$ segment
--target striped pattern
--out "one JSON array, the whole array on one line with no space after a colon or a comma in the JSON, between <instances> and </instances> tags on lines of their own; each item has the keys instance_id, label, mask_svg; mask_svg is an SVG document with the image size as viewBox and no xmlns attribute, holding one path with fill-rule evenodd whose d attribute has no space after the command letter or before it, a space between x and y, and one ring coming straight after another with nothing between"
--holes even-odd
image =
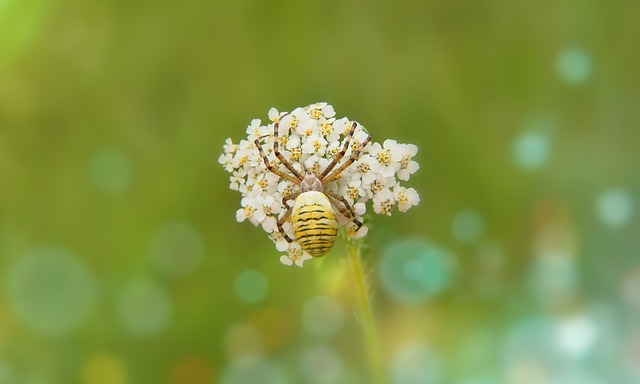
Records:
<instances>
[{"instance_id":1,"label":"striped pattern","mask_svg":"<svg viewBox=\"0 0 640 384\"><path fill-rule=\"evenodd\" d=\"M337 225L336 214L328 199L323 193L315 191L309 191L302 194L296 198L291 217L292 221L295 238L301 246L304 251L315 257L319 257L324 255L330 250L334 243L337 235Z\"/></svg>"}]
</instances>

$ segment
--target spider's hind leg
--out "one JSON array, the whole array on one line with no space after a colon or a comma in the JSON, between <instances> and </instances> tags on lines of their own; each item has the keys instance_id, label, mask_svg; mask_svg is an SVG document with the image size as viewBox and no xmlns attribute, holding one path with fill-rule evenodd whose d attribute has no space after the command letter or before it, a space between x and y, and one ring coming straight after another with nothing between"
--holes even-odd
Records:
<instances>
[{"instance_id":1,"label":"spider's hind leg","mask_svg":"<svg viewBox=\"0 0 640 384\"><path fill-rule=\"evenodd\" d=\"M291 215L294 206L288 207L290 206L286 203L291 200L295 200L300 194L300 192L297 192L282 198L282 204L288 209L285 213L277 222L277 227L279 231L283 236L288 243L291 243L293 240L287 235L282 226L288 220Z\"/></svg>"},{"instance_id":2,"label":"spider's hind leg","mask_svg":"<svg viewBox=\"0 0 640 384\"><path fill-rule=\"evenodd\" d=\"M325 193L328 197L333 206L339 211L347 218L351 220L356 226L356 231L362 227L363 223L357 219L354 211L352 207L348 202L348 201L341 196L334 193L325 189L324 193Z\"/></svg>"},{"instance_id":3,"label":"spider's hind leg","mask_svg":"<svg viewBox=\"0 0 640 384\"><path fill-rule=\"evenodd\" d=\"M290 238L284 230L283 226L282 226L290 216L292 212L293 208L294 207L289 207L285 213L277 222L277 227L280 233L288 243L292 243L293 240Z\"/></svg>"}]
</instances>

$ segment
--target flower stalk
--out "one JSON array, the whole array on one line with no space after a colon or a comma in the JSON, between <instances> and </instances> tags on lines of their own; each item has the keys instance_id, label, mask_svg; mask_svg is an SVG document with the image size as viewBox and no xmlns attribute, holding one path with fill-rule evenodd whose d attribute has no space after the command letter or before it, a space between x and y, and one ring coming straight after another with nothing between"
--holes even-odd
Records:
<instances>
[{"instance_id":1,"label":"flower stalk","mask_svg":"<svg viewBox=\"0 0 640 384\"><path fill-rule=\"evenodd\" d=\"M353 279L355 292L359 305L360 318L363 329L364 340L372 383L377 384L382 384L386 383L385 376L384 362L370 298L369 286L362 261L362 252L364 245L361 239L348 240L348 256Z\"/></svg>"}]
</instances>

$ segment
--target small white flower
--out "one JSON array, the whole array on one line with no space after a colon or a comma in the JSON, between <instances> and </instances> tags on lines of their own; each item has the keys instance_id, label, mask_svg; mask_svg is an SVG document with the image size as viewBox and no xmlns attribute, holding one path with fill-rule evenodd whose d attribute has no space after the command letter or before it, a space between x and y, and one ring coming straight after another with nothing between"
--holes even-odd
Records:
<instances>
[{"instance_id":1,"label":"small white flower","mask_svg":"<svg viewBox=\"0 0 640 384\"><path fill-rule=\"evenodd\" d=\"M233 155L229 153L224 153L219 156L218 161L221 165L223 165L226 171L228 172L232 172L235 168L234 166Z\"/></svg>"},{"instance_id":2,"label":"small white flower","mask_svg":"<svg viewBox=\"0 0 640 384\"><path fill-rule=\"evenodd\" d=\"M230 178L230 189L238 191L240 187L245 185L247 173L245 169L240 169L238 170L233 172L233 173Z\"/></svg>"},{"instance_id":3,"label":"small white flower","mask_svg":"<svg viewBox=\"0 0 640 384\"><path fill-rule=\"evenodd\" d=\"M272 240L275 244L276 248L279 252L283 252L287 251L290 245L290 244L280 233L278 230L271 232L270 236Z\"/></svg>"},{"instance_id":4,"label":"small white flower","mask_svg":"<svg viewBox=\"0 0 640 384\"><path fill-rule=\"evenodd\" d=\"M392 151L396 153L397 142L394 140L385 140L385 141L382 147L379 143L373 143L369 152L375 159L377 161L370 163L373 171L380 174L385 177L390 177L394 176L396 170L392 161Z\"/></svg>"},{"instance_id":5,"label":"small white flower","mask_svg":"<svg viewBox=\"0 0 640 384\"><path fill-rule=\"evenodd\" d=\"M301 148L304 154L315 154L319 156L324 156L328 142L322 135L313 134L307 138Z\"/></svg>"},{"instance_id":6,"label":"small white flower","mask_svg":"<svg viewBox=\"0 0 640 384\"><path fill-rule=\"evenodd\" d=\"M302 267L304 262L305 261L312 258L312 257L302 250L296 242L295 244L291 244L288 250L288 255L284 255L279 258L281 262L286 265L292 265L294 262L297 266Z\"/></svg>"},{"instance_id":7,"label":"small white flower","mask_svg":"<svg viewBox=\"0 0 640 384\"><path fill-rule=\"evenodd\" d=\"M351 128L352 124L350 120L345 117L346 118L337 119L333 124L335 134L336 133L340 135L344 134Z\"/></svg>"},{"instance_id":8,"label":"small white flower","mask_svg":"<svg viewBox=\"0 0 640 384\"><path fill-rule=\"evenodd\" d=\"M375 173L373 179L370 183L366 183L363 179L363 187L367 193L367 197L371 198L382 191L389 191L395 184L395 179L392 177L385 177L378 173Z\"/></svg>"},{"instance_id":9,"label":"small white flower","mask_svg":"<svg viewBox=\"0 0 640 384\"><path fill-rule=\"evenodd\" d=\"M248 141L251 142L263 136L269 135L269 131L266 126L261 126L261 119L253 119L247 128L246 132L248 136Z\"/></svg>"},{"instance_id":10,"label":"small white flower","mask_svg":"<svg viewBox=\"0 0 640 384\"><path fill-rule=\"evenodd\" d=\"M396 165L397 175L398 179L405 181L409 180L410 176L414 173L419 169L419 164L411 159L417 154L417 146L410 144L399 144L400 151L400 157L396 161L397 167Z\"/></svg>"},{"instance_id":11,"label":"small white flower","mask_svg":"<svg viewBox=\"0 0 640 384\"><path fill-rule=\"evenodd\" d=\"M412 188L406 188L396 185L393 190L394 197L398 205L398 210L401 212L405 212L413 206L418 205L420 201L420 198L416 190Z\"/></svg>"},{"instance_id":12,"label":"small white flower","mask_svg":"<svg viewBox=\"0 0 640 384\"><path fill-rule=\"evenodd\" d=\"M355 168L357 171L359 176L362 180L364 184L368 185L372 183L376 178L376 173L373 169L377 164L377 160L369 154L363 154L360 158L355 164Z\"/></svg>"},{"instance_id":13,"label":"small white flower","mask_svg":"<svg viewBox=\"0 0 640 384\"><path fill-rule=\"evenodd\" d=\"M257 227L258 223L255 217L257 210L256 203L255 199L249 198L243 198L241 202L243 208L236 210L236 219L239 223L247 219L250 221Z\"/></svg>"},{"instance_id":14,"label":"small white flower","mask_svg":"<svg viewBox=\"0 0 640 384\"><path fill-rule=\"evenodd\" d=\"M363 225L357 230L356 231L356 226L357 225L353 224L348 227L348 231L347 232L349 237L352 238L356 239L364 237L368 232L368 227Z\"/></svg>"},{"instance_id":15,"label":"small white flower","mask_svg":"<svg viewBox=\"0 0 640 384\"><path fill-rule=\"evenodd\" d=\"M320 132L317 121L312 119L307 119L309 120L302 121L298 123L295 129L295 133L301 136L306 137L319 134Z\"/></svg>"},{"instance_id":16,"label":"small white flower","mask_svg":"<svg viewBox=\"0 0 640 384\"><path fill-rule=\"evenodd\" d=\"M362 198L368 196L363 186L362 180L358 179L351 178L347 184L342 184L342 185L339 191L339 194L352 204Z\"/></svg>"},{"instance_id":17,"label":"small white flower","mask_svg":"<svg viewBox=\"0 0 640 384\"><path fill-rule=\"evenodd\" d=\"M375 213L391 216L391 210L395 202L394 194L388 189L383 189L374 195L372 200L374 201L373 208Z\"/></svg>"},{"instance_id":18,"label":"small white flower","mask_svg":"<svg viewBox=\"0 0 640 384\"><path fill-rule=\"evenodd\" d=\"M231 154L232 154L237 150L238 146L238 145L233 143L231 139L232 138L227 138L223 147L224 153Z\"/></svg>"}]
</instances>

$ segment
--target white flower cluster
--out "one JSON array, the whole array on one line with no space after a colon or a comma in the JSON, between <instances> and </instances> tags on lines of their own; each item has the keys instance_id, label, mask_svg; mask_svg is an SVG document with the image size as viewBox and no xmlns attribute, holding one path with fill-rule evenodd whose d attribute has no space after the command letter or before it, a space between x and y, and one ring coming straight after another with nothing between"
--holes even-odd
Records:
<instances>
[{"instance_id":1,"label":"white flower cluster","mask_svg":"<svg viewBox=\"0 0 640 384\"><path fill-rule=\"evenodd\" d=\"M218 160L230 174L230 188L242 193L241 208L237 210L236 217L238 223L248 219L254 226L261 226L269 235L280 252L288 252L279 259L283 264L300 266L311 256L304 252L293 236L289 235L293 242L288 243L277 228L277 221L287 210L281 199L298 191L297 185L267 170L264 162L254 141L258 139L270 163L286 174L291 174L274 153L274 123L279 122L278 136L280 153L300 173L305 169L320 174L340 152L354 122L346 118L336 119L333 107L325 103L317 103L285 113L279 113L274 107L268 112L269 122L264 126L259 118L252 120L246 130L247 139L235 144L228 138ZM403 213L421 200L415 189L402 187L398 180L407 181L420 167L412 158L417 154L417 147L412 144L401 144L393 140L385 140L383 144L374 142L361 148L368 135L363 126L358 123L348 149L336 169L347 161L355 151L361 150L361 155L353 164L341 172L340 176L326 185L327 189L338 194L348 201L360 222L367 209L365 203L372 200L374 213L390 215L394 206ZM367 233L367 227L363 225L358 231L350 220L338 213L339 225L347 225L349 237L359 238ZM293 233L291 223L288 219L282 226L287 234Z\"/></svg>"}]
</instances>

